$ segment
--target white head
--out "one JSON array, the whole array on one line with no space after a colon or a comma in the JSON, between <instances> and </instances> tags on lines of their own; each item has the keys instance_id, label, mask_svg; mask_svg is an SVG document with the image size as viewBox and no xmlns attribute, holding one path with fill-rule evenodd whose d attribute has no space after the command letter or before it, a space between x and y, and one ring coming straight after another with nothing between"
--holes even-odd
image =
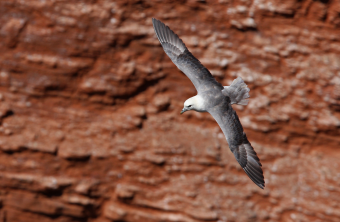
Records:
<instances>
[{"instance_id":1,"label":"white head","mask_svg":"<svg viewBox=\"0 0 340 222\"><path fill-rule=\"evenodd\" d=\"M195 96L188 99L184 102L184 108L182 109L181 114L189 110L194 110L200 112L205 112L206 110L204 108L204 101L202 97L198 95Z\"/></svg>"}]
</instances>

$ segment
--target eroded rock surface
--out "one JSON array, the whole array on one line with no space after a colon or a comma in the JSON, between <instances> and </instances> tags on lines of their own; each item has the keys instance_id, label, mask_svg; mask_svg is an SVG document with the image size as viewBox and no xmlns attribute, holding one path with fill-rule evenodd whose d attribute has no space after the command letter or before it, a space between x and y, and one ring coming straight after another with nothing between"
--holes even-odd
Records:
<instances>
[{"instance_id":1,"label":"eroded rock surface","mask_svg":"<svg viewBox=\"0 0 340 222\"><path fill-rule=\"evenodd\" d=\"M1 0L0 6L0 221L87 221L91 222L128 221L185 221L189 222L210 221L224 222L229 221L339 221L340 215L339 131L340 121L340 1L254 0L185 1L180 4L158 1L38 1ZM184 100L196 94L193 85L172 63L163 51L153 31L151 17L160 19L172 28L185 42L191 51L224 86L230 84L235 77L241 76L249 86L251 98L248 107L234 106L249 138L263 164L266 188L262 191L248 178L234 158L219 127L209 114L189 112L179 116Z\"/></svg>"}]
</instances>

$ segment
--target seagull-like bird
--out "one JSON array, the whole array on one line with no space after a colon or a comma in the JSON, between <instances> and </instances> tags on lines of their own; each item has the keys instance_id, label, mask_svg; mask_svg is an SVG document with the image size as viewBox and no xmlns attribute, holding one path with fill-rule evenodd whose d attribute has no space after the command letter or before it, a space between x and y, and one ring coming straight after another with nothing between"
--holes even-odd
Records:
<instances>
[{"instance_id":1,"label":"seagull-like bird","mask_svg":"<svg viewBox=\"0 0 340 222\"><path fill-rule=\"evenodd\" d=\"M249 177L256 185L263 189L265 185L263 173L260 161L256 153L247 138L236 112L232 108L231 104L248 105L249 89L240 76L234 80L230 86L223 87L199 61L189 51L183 42L170 28L160 21L153 18L152 20L154 29L159 40L165 52L176 66L189 78L194 85L197 91L197 95L186 100L182 109L181 114L189 110L194 110L200 112L209 112L216 121L224 133L230 149L238 162Z\"/></svg>"}]
</instances>

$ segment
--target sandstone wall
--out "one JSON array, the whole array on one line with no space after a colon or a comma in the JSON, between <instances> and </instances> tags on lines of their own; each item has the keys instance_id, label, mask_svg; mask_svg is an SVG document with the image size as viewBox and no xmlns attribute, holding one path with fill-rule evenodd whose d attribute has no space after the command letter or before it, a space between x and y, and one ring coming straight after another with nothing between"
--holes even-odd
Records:
<instances>
[{"instance_id":1,"label":"sandstone wall","mask_svg":"<svg viewBox=\"0 0 340 222\"><path fill-rule=\"evenodd\" d=\"M10 0L0 0L0 218L1 222L26 221L87 221L91 222L128 221L185 221L189 222L210 221L276 221L340 221L340 173L339 169L340 83L340 0L230 0L208 1L108 1ZM152 16L168 24L184 41L193 54L205 65L220 82L227 86L236 76L241 76L250 88L251 101L247 107L235 106L249 139L256 150L263 165L266 187L262 191L247 177L234 158L220 129L209 114L189 112L179 115L185 100L196 93L193 85L172 63L163 51L152 29Z\"/></svg>"}]
</instances>

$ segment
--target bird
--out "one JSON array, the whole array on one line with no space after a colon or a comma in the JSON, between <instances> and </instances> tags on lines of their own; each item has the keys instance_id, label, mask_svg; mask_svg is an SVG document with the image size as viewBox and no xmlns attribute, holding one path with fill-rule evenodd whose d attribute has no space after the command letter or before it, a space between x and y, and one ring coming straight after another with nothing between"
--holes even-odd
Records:
<instances>
[{"instance_id":1,"label":"bird","mask_svg":"<svg viewBox=\"0 0 340 222\"><path fill-rule=\"evenodd\" d=\"M218 124L227 140L230 149L236 159L250 179L260 188L264 190L265 184L262 167L260 160L251 144L248 140L237 114L231 104L248 105L249 89L241 77L237 77L230 86L222 86L212 75L209 71L197 58L193 56L184 43L171 29L159 20L152 18L153 27L157 37L165 52L175 65L190 79L197 91L197 95L193 96L185 101L181 114L187 111L192 110L199 112L209 112Z\"/></svg>"}]
</instances>

